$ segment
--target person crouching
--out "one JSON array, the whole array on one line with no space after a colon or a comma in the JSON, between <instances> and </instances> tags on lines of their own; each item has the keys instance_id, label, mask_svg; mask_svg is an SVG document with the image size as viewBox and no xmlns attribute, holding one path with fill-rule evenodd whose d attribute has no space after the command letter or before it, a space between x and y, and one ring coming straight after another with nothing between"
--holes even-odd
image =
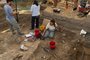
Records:
<instances>
[{"instance_id":1,"label":"person crouching","mask_svg":"<svg viewBox=\"0 0 90 60\"><path fill-rule=\"evenodd\" d=\"M57 23L56 25L55 20L51 20L47 25L45 30L43 34L44 39L47 38L54 38L56 29L57 29Z\"/></svg>"}]
</instances>

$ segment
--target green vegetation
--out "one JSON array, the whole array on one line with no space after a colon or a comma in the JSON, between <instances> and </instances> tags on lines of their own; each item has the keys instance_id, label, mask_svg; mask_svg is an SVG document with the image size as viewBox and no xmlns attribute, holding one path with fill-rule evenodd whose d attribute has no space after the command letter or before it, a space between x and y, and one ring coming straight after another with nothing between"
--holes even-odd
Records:
<instances>
[{"instance_id":1,"label":"green vegetation","mask_svg":"<svg viewBox=\"0 0 90 60\"><path fill-rule=\"evenodd\" d=\"M32 4L33 0L25 0L25 3L23 0L19 0L17 4L19 6L20 10L25 10L29 9L30 5ZM40 2L43 0L38 0Z\"/></svg>"}]
</instances>

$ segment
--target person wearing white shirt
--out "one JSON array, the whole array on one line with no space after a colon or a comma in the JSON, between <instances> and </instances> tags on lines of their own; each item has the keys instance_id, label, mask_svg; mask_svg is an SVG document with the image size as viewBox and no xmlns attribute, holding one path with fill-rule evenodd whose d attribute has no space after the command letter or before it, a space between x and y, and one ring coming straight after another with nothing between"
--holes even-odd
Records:
<instances>
[{"instance_id":1,"label":"person wearing white shirt","mask_svg":"<svg viewBox=\"0 0 90 60\"><path fill-rule=\"evenodd\" d=\"M36 28L39 28L39 22L40 10L40 4L39 6L38 1L35 0L32 6L31 5L31 9L30 9L32 13L32 17L31 26L32 31L35 27L36 24Z\"/></svg>"},{"instance_id":2,"label":"person wearing white shirt","mask_svg":"<svg viewBox=\"0 0 90 60\"><path fill-rule=\"evenodd\" d=\"M55 23L55 20L51 20L47 25L43 35L44 38L54 38L56 27L57 29L57 23Z\"/></svg>"}]
</instances>

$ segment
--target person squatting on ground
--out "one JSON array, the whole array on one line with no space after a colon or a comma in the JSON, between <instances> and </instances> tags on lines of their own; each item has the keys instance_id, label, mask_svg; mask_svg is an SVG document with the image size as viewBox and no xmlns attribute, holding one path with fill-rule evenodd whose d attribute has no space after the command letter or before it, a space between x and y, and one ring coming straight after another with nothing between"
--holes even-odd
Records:
<instances>
[{"instance_id":1,"label":"person squatting on ground","mask_svg":"<svg viewBox=\"0 0 90 60\"><path fill-rule=\"evenodd\" d=\"M16 28L18 35L23 35L23 32L22 34L19 26L17 22L14 17L17 13L18 12L14 13L12 8L13 6L13 1L9 0L7 0L7 2L4 6L5 16L6 14L6 19L8 22L10 26L10 30L12 31L12 34L15 34L14 28L15 30Z\"/></svg>"},{"instance_id":2,"label":"person squatting on ground","mask_svg":"<svg viewBox=\"0 0 90 60\"><path fill-rule=\"evenodd\" d=\"M56 29L57 29L57 22L56 24L55 20L51 20L47 25L45 30L43 34L43 37L46 38L54 38Z\"/></svg>"},{"instance_id":3,"label":"person squatting on ground","mask_svg":"<svg viewBox=\"0 0 90 60\"><path fill-rule=\"evenodd\" d=\"M87 0L80 0L80 6L83 8L85 8L87 3Z\"/></svg>"},{"instance_id":4,"label":"person squatting on ground","mask_svg":"<svg viewBox=\"0 0 90 60\"><path fill-rule=\"evenodd\" d=\"M36 25L36 28L39 28L39 23L40 11L40 4L39 6L38 1L35 0L33 3L33 6L32 4L30 11L31 9L32 15L31 25L31 29L32 31L35 27Z\"/></svg>"}]
</instances>

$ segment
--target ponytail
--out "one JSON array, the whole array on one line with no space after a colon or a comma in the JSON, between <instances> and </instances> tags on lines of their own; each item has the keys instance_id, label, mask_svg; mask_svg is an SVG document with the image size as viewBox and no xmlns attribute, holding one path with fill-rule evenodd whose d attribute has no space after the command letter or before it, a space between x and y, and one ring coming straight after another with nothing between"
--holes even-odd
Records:
<instances>
[{"instance_id":1,"label":"ponytail","mask_svg":"<svg viewBox=\"0 0 90 60\"><path fill-rule=\"evenodd\" d=\"M34 1L33 5L34 3L37 7L39 5L37 0L34 0Z\"/></svg>"}]
</instances>

